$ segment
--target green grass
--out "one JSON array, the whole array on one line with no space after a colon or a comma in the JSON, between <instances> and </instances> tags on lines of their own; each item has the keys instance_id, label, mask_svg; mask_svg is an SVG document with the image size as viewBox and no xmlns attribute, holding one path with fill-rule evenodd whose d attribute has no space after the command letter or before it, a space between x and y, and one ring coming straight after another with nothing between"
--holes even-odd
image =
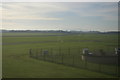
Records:
<instances>
[{"instance_id":1,"label":"green grass","mask_svg":"<svg viewBox=\"0 0 120 80\"><path fill-rule=\"evenodd\" d=\"M71 51L64 49L60 49L60 52L59 49L55 49L56 50L54 54L53 51L54 53L54 49L50 49L52 50L48 49L48 54L44 55L43 53L44 49L40 50L42 49L38 49L33 51L30 52L32 52L31 57L32 55L32 58L38 59L50 62L52 62L60 64L68 65L80 68L82 68L95 71L104 73L109 74L113 74L113 75L117 73L116 68L117 70L117 65L115 64L112 65L104 64L97 63L97 59L95 64L93 61L93 63L88 61L84 61L80 58L83 56L79 53L77 49L73 50L75 49L70 49ZM75 52L77 54L74 54ZM47 50L46 48L45 50ZM73 51L74 53L72 53ZM116 60L117 62L117 59ZM104 60L103 61L104 63Z\"/></svg>"},{"instance_id":2,"label":"green grass","mask_svg":"<svg viewBox=\"0 0 120 80\"><path fill-rule=\"evenodd\" d=\"M6 44L2 46L3 48L3 77L8 78L89 78L93 77L93 78L97 77L102 78L102 77L106 78L110 78L115 76L100 73L82 69L75 68L58 64L48 62L40 60L37 60L29 57L29 50L30 48L34 49L43 48L60 48L58 47L65 48L76 48L74 47L80 48L80 52L82 49L83 48L87 47L90 48L92 50L97 49L97 50L101 48L105 50L114 51L114 47L117 47L118 42L117 41L117 35L109 34L110 35L104 34L80 34L74 35L56 36L38 37L9 37L13 35L15 36L34 35L47 35L49 34L31 33L16 33L18 34L10 33L3 33L3 37L4 35L8 36L3 38L3 43L12 43L8 45ZM40 41L57 41L55 42L43 42L43 43ZM62 41L64 42L59 42L60 39L64 40ZM32 42L39 42L37 43L30 43ZM24 44L27 42L29 44ZM100 41L95 41L95 40L99 40ZM54 34L52 33L51 33L52 35ZM18 44L13 44L16 43Z\"/></svg>"}]
</instances>

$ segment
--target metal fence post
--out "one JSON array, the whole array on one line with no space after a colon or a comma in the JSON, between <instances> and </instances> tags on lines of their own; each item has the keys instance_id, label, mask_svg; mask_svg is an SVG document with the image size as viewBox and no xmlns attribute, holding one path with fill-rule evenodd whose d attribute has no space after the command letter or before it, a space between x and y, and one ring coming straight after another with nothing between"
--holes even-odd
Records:
<instances>
[{"instance_id":1,"label":"metal fence post","mask_svg":"<svg viewBox=\"0 0 120 80\"><path fill-rule=\"evenodd\" d=\"M36 51L36 60L38 57L38 51Z\"/></svg>"},{"instance_id":2,"label":"metal fence post","mask_svg":"<svg viewBox=\"0 0 120 80\"><path fill-rule=\"evenodd\" d=\"M63 63L63 53L62 55L62 65Z\"/></svg>"},{"instance_id":3,"label":"metal fence post","mask_svg":"<svg viewBox=\"0 0 120 80\"><path fill-rule=\"evenodd\" d=\"M29 56L32 57L32 49L30 49L29 52Z\"/></svg>"},{"instance_id":4,"label":"metal fence post","mask_svg":"<svg viewBox=\"0 0 120 80\"><path fill-rule=\"evenodd\" d=\"M44 62L46 59L46 57L44 53Z\"/></svg>"},{"instance_id":5,"label":"metal fence post","mask_svg":"<svg viewBox=\"0 0 120 80\"><path fill-rule=\"evenodd\" d=\"M52 62L54 62L54 55L51 55L52 59Z\"/></svg>"},{"instance_id":6,"label":"metal fence post","mask_svg":"<svg viewBox=\"0 0 120 80\"><path fill-rule=\"evenodd\" d=\"M44 60L44 58L43 49L41 47L41 59Z\"/></svg>"},{"instance_id":7,"label":"metal fence post","mask_svg":"<svg viewBox=\"0 0 120 80\"><path fill-rule=\"evenodd\" d=\"M50 51L50 55L52 63L53 61L53 54L52 56L53 52L52 54L53 50L52 52L53 49L51 47Z\"/></svg>"}]
</instances>

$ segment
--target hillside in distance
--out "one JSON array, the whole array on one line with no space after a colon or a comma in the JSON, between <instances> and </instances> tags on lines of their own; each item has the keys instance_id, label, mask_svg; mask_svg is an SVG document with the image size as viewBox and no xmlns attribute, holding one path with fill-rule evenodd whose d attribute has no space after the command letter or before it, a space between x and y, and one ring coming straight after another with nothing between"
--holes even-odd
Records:
<instances>
[{"instance_id":1,"label":"hillside in distance","mask_svg":"<svg viewBox=\"0 0 120 80\"><path fill-rule=\"evenodd\" d=\"M82 31L68 30L0 30L0 32L4 33L5 32L36 32L49 33L107 33L111 34L120 33L120 31L109 31L105 32L97 31Z\"/></svg>"}]
</instances>

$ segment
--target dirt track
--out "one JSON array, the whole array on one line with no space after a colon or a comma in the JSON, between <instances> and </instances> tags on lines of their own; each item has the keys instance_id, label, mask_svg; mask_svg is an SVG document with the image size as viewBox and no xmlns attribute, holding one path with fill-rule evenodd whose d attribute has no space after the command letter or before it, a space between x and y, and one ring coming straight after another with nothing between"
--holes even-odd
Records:
<instances>
[{"instance_id":1,"label":"dirt track","mask_svg":"<svg viewBox=\"0 0 120 80\"><path fill-rule=\"evenodd\" d=\"M13 36L9 35L10 36L6 35L8 36L5 35L1 37L42 37L55 36L66 36L64 35L19 35L15 36L11 35Z\"/></svg>"},{"instance_id":2,"label":"dirt track","mask_svg":"<svg viewBox=\"0 0 120 80\"><path fill-rule=\"evenodd\" d=\"M58 42L56 41L40 41L38 42L22 42L10 43L4 43L1 45L14 45L23 44L27 44L40 43L45 43L54 42Z\"/></svg>"}]
</instances>

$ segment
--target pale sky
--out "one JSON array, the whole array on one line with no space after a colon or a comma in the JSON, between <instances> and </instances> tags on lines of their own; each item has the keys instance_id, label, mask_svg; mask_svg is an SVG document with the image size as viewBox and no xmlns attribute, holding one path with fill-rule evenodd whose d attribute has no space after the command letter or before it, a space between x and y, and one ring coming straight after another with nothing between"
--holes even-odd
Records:
<instances>
[{"instance_id":1,"label":"pale sky","mask_svg":"<svg viewBox=\"0 0 120 80\"><path fill-rule=\"evenodd\" d=\"M118 30L118 7L117 2L31 2L33 3L25 2L18 3L14 2L10 2L12 3L4 3L1 5L0 6L0 14L3 13L2 16L2 29L6 29L21 30L72 30L89 31L111 31Z\"/></svg>"},{"instance_id":2,"label":"pale sky","mask_svg":"<svg viewBox=\"0 0 120 80\"><path fill-rule=\"evenodd\" d=\"M119 2L119 0L0 0L2 2Z\"/></svg>"}]
</instances>

